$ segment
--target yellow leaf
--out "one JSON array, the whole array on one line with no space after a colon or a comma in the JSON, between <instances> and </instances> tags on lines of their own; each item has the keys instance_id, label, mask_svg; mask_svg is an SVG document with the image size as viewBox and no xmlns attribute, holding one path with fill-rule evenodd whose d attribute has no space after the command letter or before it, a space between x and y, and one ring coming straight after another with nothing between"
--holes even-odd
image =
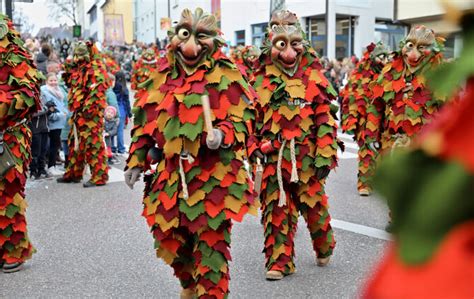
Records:
<instances>
[{"instance_id":1,"label":"yellow leaf","mask_svg":"<svg viewBox=\"0 0 474 299\"><path fill-rule=\"evenodd\" d=\"M247 105L241 98L238 105L232 105L228 108L228 112L230 115L234 115L239 117L242 118L244 113L244 111L247 106Z\"/></svg>"},{"instance_id":2,"label":"yellow leaf","mask_svg":"<svg viewBox=\"0 0 474 299\"><path fill-rule=\"evenodd\" d=\"M392 91L393 89L392 85L392 81L389 81L388 83L384 85L384 91Z\"/></svg>"},{"instance_id":3,"label":"yellow leaf","mask_svg":"<svg viewBox=\"0 0 474 299\"><path fill-rule=\"evenodd\" d=\"M223 75L222 69L218 67L215 67L212 72L209 73L205 75L205 79L207 80L208 84L220 83L222 75Z\"/></svg>"},{"instance_id":4,"label":"yellow leaf","mask_svg":"<svg viewBox=\"0 0 474 299\"><path fill-rule=\"evenodd\" d=\"M169 251L161 247L158 247L156 251L156 253L157 257L161 258L168 264L172 264L173 261L176 257L176 255Z\"/></svg>"},{"instance_id":5,"label":"yellow leaf","mask_svg":"<svg viewBox=\"0 0 474 299\"><path fill-rule=\"evenodd\" d=\"M311 125L313 125L313 120L309 118L306 118L301 121L300 126L303 131L308 131Z\"/></svg>"},{"instance_id":6,"label":"yellow leaf","mask_svg":"<svg viewBox=\"0 0 474 299\"><path fill-rule=\"evenodd\" d=\"M274 246L273 249L272 257L275 261L276 260L280 257L279 256L285 253L285 247L283 242L279 247ZM286 224L285 226L287 226Z\"/></svg>"},{"instance_id":7,"label":"yellow leaf","mask_svg":"<svg viewBox=\"0 0 474 299\"><path fill-rule=\"evenodd\" d=\"M165 112L160 112L158 116L156 121L157 127L158 128L162 131L165 126L165 125L171 117L170 116L169 114Z\"/></svg>"},{"instance_id":8,"label":"yellow leaf","mask_svg":"<svg viewBox=\"0 0 474 299\"><path fill-rule=\"evenodd\" d=\"M334 156L336 156L337 152L335 149L334 149L329 145L326 146L322 148L318 148L317 153L322 156L328 158Z\"/></svg>"},{"instance_id":9,"label":"yellow leaf","mask_svg":"<svg viewBox=\"0 0 474 299\"><path fill-rule=\"evenodd\" d=\"M272 93L268 88L264 88L261 86L257 88L256 91L259 97L259 100L258 100L261 106L264 106L269 103L270 99L271 99Z\"/></svg>"},{"instance_id":10,"label":"yellow leaf","mask_svg":"<svg viewBox=\"0 0 474 299\"><path fill-rule=\"evenodd\" d=\"M371 122L367 122L366 127L367 128L371 131L373 132L378 130L378 126L374 124Z\"/></svg>"},{"instance_id":11,"label":"yellow leaf","mask_svg":"<svg viewBox=\"0 0 474 299\"><path fill-rule=\"evenodd\" d=\"M153 90L158 90L166 81L168 73L166 72L153 72L150 74L150 78L153 79Z\"/></svg>"},{"instance_id":12,"label":"yellow leaf","mask_svg":"<svg viewBox=\"0 0 474 299\"><path fill-rule=\"evenodd\" d=\"M269 110L265 111L263 123L265 124L272 118L273 114L274 111L271 109L267 109Z\"/></svg>"},{"instance_id":13,"label":"yellow leaf","mask_svg":"<svg viewBox=\"0 0 474 299\"><path fill-rule=\"evenodd\" d=\"M149 92L146 103L160 103L163 99L165 95L165 94L160 92L159 90L155 89L151 89Z\"/></svg>"},{"instance_id":14,"label":"yellow leaf","mask_svg":"<svg viewBox=\"0 0 474 299\"><path fill-rule=\"evenodd\" d=\"M233 196L232 195L228 195L224 197L224 203L226 208L229 209L235 213L238 213L243 205L241 201L237 199Z\"/></svg>"},{"instance_id":15,"label":"yellow leaf","mask_svg":"<svg viewBox=\"0 0 474 299\"><path fill-rule=\"evenodd\" d=\"M166 141L164 145L163 151L166 157L170 157L174 155L175 154L180 154L182 150L182 148L183 142L181 138L175 138L170 141Z\"/></svg>"},{"instance_id":16,"label":"yellow leaf","mask_svg":"<svg viewBox=\"0 0 474 299\"><path fill-rule=\"evenodd\" d=\"M267 75L273 75L277 77L279 77L283 74L279 68L274 64L269 65L271 66L266 66L266 71Z\"/></svg>"},{"instance_id":17,"label":"yellow leaf","mask_svg":"<svg viewBox=\"0 0 474 299\"><path fill-rule=\"evenodd\" d=\"M155 200L152 204L151 201L151 199L148 195L143 201L144 204L146 208L146 216L151 215L155 213L157 208L160 203L160 201L159 200Z\"/></svg>"},{"instance_id":18,"label":"yellow leaf","mask_svg":"<svg viewBox=\"0 0 474 299\"><path fill-rule=\"evenodd\" d=\"M305 94L306 88L303 86L287 86L289 85L285 86L285 90L287 91L291 98L300 98L304 99L305 98Z\"/></svg>"},{"instance_id":19,"label":"yellow leaf","mask_svg":"<svg viewBox=\"0 0 474 299\"><path fill-rule=\"evenodd\" d=\"M386 64L382 70L381 74L384 74L387 73L389 70L390 72L391 66L392 68L391 64Z\"/></svg>"},{"instance_id":20,"label":"yellow leaf","mask_svg":"<svg viewBox=\"0 0 474 299\"><path fill-rule=\"evenodd\" d=\"M227 173L231 172L232 170L232 168L230 164L226 166L224 165L220 162L219 162L215 164L215 170L213 174L211 175L220 181L222 181Z\"/></svg>"},{"instance_id":21,"label":"yellow leaf","mask_svg":"<svg viewBox=\"0 0 474 299\"><path fill-rule=\"evenodd\" d=\"M128 163L127 162L127 166L130 168L139 167L143 164L141 163L140 163L136 155L131 155L131 156Z\"/></svg>"},{"instance_id":22,"label":"yellow leaf","mask_svg":"<svg viewBox=\"0 0 474 299\"><path fill-rule=\"evenodd\" d=\"M305 171L300 171L299 176L300 181L306 184L309 180L314 174L314 169L311 167L310 167Z\"/></svg>"},{"instance_id":23,"label":"yellow leaf","mask_svg":"<svg viewBox=\"0 0 474 299\"><path fill-rule=\"evenodd\" d=\"M158 225L162 231L166 231L173 227L178 227L179 223L179 219L177 217L172 219L169 221L166 220L161 214L157 214L155 218L155 221Z\"/></svg>"},{"instance_id":24,"label":"yellow leaf","mask_svg":"<svg viewBox=\"0 0 474 299\"><path fill-rule=\"evenodd\" d=\"M4 103L0 103L0 119L3 119L6 114L7 114L8 110L8 108L6 104Z\"/></svg>"},{"instance_id":25,"label":"yellow leaf","mask_svg":"<svg viewBox=\"0 0 474 299\"><path fill-rule=\"evenodd\" d=\"M317 83L315 84L319 84L323 81L322 80L320 76L320 72L317 70L315 69L311 71L309 78L310 81L314 81Z\"/></svg>"},{"instance_id":26,"label":"yellow leaf","mask_svg":"<svg viewBox=\"0 0 474 299\"><path fill-rule=\"evenodd\" d=\"M199 189L194 192L190 196L186 201L186 202L189 206L193 206L199 202L203 200L206 195L206 193L202 190Z\"/></svg>"},{"instance_id":27,"label":"yellow leaf","mask_svg":"<svg viewBox=\"0 0 474 299\"><path fill-rule=\"evenodd\" d=\"M190 141L189 139L185 138L184 141L183 149L187 151L194 157L196 157L198 154L200 146L200 139L198 138L194 141Z\"/></svg>"},{"instance_id":28,"label":"yellow leaf","mask_svg":"<svg viewBox=\"0 0 474 299\"><path fill-rule=\"evenodd\" d=\"M246 135L242 132L238 133L237 131L235 134L235 136L238 142L242 143L246 143L245 142Z\"/></svg>"},{"instance_id":29,"label":"yellow leaf","mask_svg":"<svg viewBox=\"0 0 474 299\"><path fill-rule=\"evenodd\" d=\"M270 130L272 133L276 134L280 132L280 127L278 123L272 121L271 127Z\"/></svg>"},{"instance_id":30,"label":"yellow leaf","mask_svg":"<svg viewBox=\"0 0 474 299\"><path fill-rule=\"evenodd\" d=\"M26 209L28 206L25 199L18 193L16 193L13 198L13 204L21 208L19 213L23 216Z\"/></svg>"},{"instance_id":31,"label":"yellow leaf","mask_svg":"<svg viewBox=\"0 0 474 299\"><path fill-rule=\"evenodd\" d=\"M300 79L290 79L286 81L286 86L303 86L302 80Z\"/></svg>"},{"instance_id":32,"label":"yellow leaf","mask_svg":"<svg viewBox=\"0 0 474 299\"><path fill-rule=\"evenodd\" d=\"M300 110L299 106L295 107L294 111L293 109L292 111L288 106L284 105L282 106L280 106L278 111L280 115L283 115L286 119L291 120L295 117L295 116L300 114Z\"/></svg>"},{"instance_id":33,"label":"yellow leaf","mask_svg":"<svg viewBox=\"0 0 474 299\"><path fill-rule=\"evenodd\" d=\"M4 38L0 40L0 47L6 48L10 43L7 36L6 34Z\"/></svg>"},{"instance_id":34,"label":"yellow leaf","mask_svg":"<svg viewBox=\"0 0 474 299\"><path fill-rule=\"evenodd\" d=\"M179 177L178 173L176 172L171 172L170 177L168 180L168 185L170 185L170 186L174 184L177 180Z\"/></svg>"}]
</instances>

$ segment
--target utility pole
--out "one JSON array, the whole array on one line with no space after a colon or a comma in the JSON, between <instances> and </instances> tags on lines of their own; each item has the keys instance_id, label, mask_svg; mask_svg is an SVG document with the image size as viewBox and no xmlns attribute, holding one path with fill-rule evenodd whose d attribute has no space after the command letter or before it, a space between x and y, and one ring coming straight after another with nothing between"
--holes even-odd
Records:
<instances>
[{"instance_id":1,"label":"utility pole","mask_svg":"<svg viewBox=\"0 0 474 299\"><path fill-rule=\"evenodd\" d=\"M156 41L157 35L157 2L158 1L154 0L154 35L153 40Z\"/></svg>"},{"instance_id":2,"label":"utility pole","mask_svg":"<svg viewBox=\"0 0 474 299\"><path fill-rule=\"evenodd\" d=\"M6 15L8 15L8 16L12 21L13 19L13 0L6 0L5 5Z\"/></svg>"}]
</instances>

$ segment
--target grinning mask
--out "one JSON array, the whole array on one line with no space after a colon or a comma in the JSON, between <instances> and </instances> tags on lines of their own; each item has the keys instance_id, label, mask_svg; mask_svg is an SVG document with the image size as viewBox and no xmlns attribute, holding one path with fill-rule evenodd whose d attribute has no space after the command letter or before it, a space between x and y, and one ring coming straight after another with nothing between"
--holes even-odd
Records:
<instances>
[{"instance_id":1,"label":"grinning mask","mask_svg":"<svg viewBox=\"0 0 474 299\"><path fill-rule=\"evenodd\" d=\"M410 71L412 73L419 69L424 63L422 63L430 58L436 41L434 32L426 27L421 25L412 28L403 43L402 52L403 58L406 65Z\"/></svg>"},{"instance_id":2,"label":"grinning mask","mask_svg":"<svg viewBox=\"0 0 474 299\"><path fill-rule=\"evenodd\" d=\"M189 76L221 46L226 42L220 37L215 16L204 12L201 8L197 8L193 14L189 9L183 10L179 23L167 33L170 40L170 51L174 52L177 61Z\"/></svg>"},{"instance_id":3,"label":"grinning mask","mask_svg":"<svg viewBox=\"0 0 474 299\"><path fill-rule=\"evenodd\" d=\"M295 14L288 11L277 11L272 16L268 29L269 31L268 38L264 47L264 52L270 55L273 62L278 68L289 76L293 76L297 70L301 61L302 56L306 50L308 43L304 38L304 34Z\"/></svg>"},{"instance_id":4,"label":"grinning mask","mask_svg":"<svg viewBox=\"0 0 474 299\"><path fill-rule=\"evenodd\" d=\"M380 71L388 61L389 57L389 51L387 47L381 42L376 43L378 44L371 44L366 48L370 51L369 47L373 49L370 53L370 58L372 62L372 68L377 71Z\"/></svg>"},{"instance_id":5,"label":"grinning mask","mask_svg":"<svg viewBox=\"0 0 474 299\"><path fill-rule=\"evenodd\" d=\"M88 62L90 61L90 57L89 48L85 41L79 41L74 48L73 53L73 62L77 64L82 62L84 61Z\"/></svg>"}]
</instances>

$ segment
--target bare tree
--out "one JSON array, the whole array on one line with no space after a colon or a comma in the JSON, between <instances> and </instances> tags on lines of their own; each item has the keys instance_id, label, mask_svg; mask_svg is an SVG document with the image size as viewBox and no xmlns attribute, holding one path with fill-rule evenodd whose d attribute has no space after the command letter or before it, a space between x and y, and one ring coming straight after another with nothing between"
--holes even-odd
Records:
<instances>
[{"instance_id":1,"label":"bare tree","mask_svg":"<svg viewBox=\"0 0 474 299\"><path fill-rule=\"evenodd\" d=\"M20 9L16 8L13 12L13 21L18 29L22 34L31 35L35 28L35 26L31 21L27 15Z\"/></svg>"},{"instance_id":2,"label":"bare tree","mask_svg":"<svg viewBox=\"0 0 474 299\"><path fill-rule=\"evenodd\" d=\"M78 0L48 0L47 4L49 9L50 9L49 16L55 20L60 21L64 17L72 21L74 25L78 24L77 8Z\"/></svg>"}]
</instances>

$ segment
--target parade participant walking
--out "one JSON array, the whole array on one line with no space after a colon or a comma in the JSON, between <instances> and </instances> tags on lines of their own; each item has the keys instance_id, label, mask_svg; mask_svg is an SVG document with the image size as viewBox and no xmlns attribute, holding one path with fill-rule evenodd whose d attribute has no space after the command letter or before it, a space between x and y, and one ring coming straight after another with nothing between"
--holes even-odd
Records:
<instances>
[{"instance_id":1,"label":"parade participant walking","mask_svg":"<svg viewBox=\"0 0 474 299\"><path fill-rule=\"evenodd\" d=\"M240 221L247 212L257 213L250 183L242 160L247 154L246 143L251 144L249 126L254 120L252 102L256 96L237 68L221 51L224 41L219 34L216 18L199 8L192 12L185 8L178 25L169 32L170 45L167 55L160 59L158 71L153 74L142 97L136 100L134 110L134 126L132 132L132 143L125 175L126 182L131 188L141 174L150 170L150 164L159 163L151 180L146 183L143 214L153 233L157 255L172 267L182 286L181 298L225 298L229 291L229 267L232 220ZM207 94L210 107L206 105Z\"/></svg>"},{"instance_id":2,"label":"parade participant walking","mask_svg":"<svg viewBox=\"0 0 474 299\"><path fill-rule=\"evenodd\" d=\"M431 123L421 130L409 151L401 151L388 158L382 163L375 179L377 191L386 198L392 211L394 241L390 245L382 262L376 270L364 292L363 298L474 298L474 289L472 283L474 272L474 203L472 199L474 175L474 125L472 118L474 111L474 66L472 62L472 54L474 50L474 8L473 2L463 13L447 2L449 16L460 17L459 22L463 36L463 49L457 61L440 69L430 77L429 85L436 91L448 95L459 90L459 84L466 82L465 89L444 107ZM400 192L407 189L411 192Z\"/></svg>"},{"instance_id":3,"label":"parade participant walking","mask_svg":"<svg viewBox=\"0 0 474 299\"><path fill-rule=\"evenodd\" d=\"M158 66L157 62L158 54L155 48L152 47L145 50L140 58L134 66L131 78L131 87L136 93L136 98L138 98L138 90L146 90L146 88L140 88L139 85L149 79L151 74L156 70Z\"/></svg>"},{"instance_id":4,"label":"parade participant walking","mask_svg":"<svg viewBox=\"0 0 474 299\"><path fill-rule=\"evenodd\" d=\"M367 48L361 60L350 75L348 82L340 94L342 98L342 131L351 134L359 146L358 153L359 162L357 175L358 179L357 186L360 196L367 196L371 194L372 190L371 180L375 172L376 161L381 137L374 134L380 131L380 118L383 112L381 108L372 104L372 90L371 85L375 84L378 75L387 61L389 52L387 48L381 43L376 44L372 43Z\"/></svg>"},{"instance_id":5,"label":"parade participant walking","mask_svg":"<svg viewBox=\"0 0 474 299\"><path fill-rule=\"evenodd\" d=\"M56 180L60 183L79 183L82 179L85 165L90 165L91 179L83 184L84 187L92 187L105 185L108 179L108 167L107 169L105 146L103 141L104 119L104 112L106 105L106 94L108 78L97 48L91 43L79 42L72 52L74 52L73 61L65 64L65 72L63 76L68 87L70 88L68 98L69 110L73 113L70 119L71 129L69 135L69 160L64 176Z\"/></svg>"},{"instance_id":6,"label":"parade participant walking","mask_svg":"<svg viewBox=\"0 0 474 299\"><path fill-rule=\"evenodd\" d=\"M267 162L264 167L261 199L265 241L264 250L266 261L266 279L277 280L295 272L294 257L294 237L297 228L298 216L302 214L310 231L318 265L323 266L327 264L335 246L335 242L328 212L328 199L324 189L325 180L329 173L337 164L337 145L335 114L337 110L331 107L331 102L335 97L336 93L322 73L322 67L316 54L304 37L304 33L295 14L288 11L278 11L273 14L268 29L268 37L265 43L260 57L261 67L255 74L254 87L260 97L257 104L258 110L257 134L262 137L260 151L255 151L255 156L265 154Z\"/></svg>"},{"instance_id":7,"label":"parade participant walking","mask_svg":"<svg viewBox=\"0 0 474 299\"><path fill-rule=\"evenodd\" d=\"M255 45L251 45L243 48L241 52L243 64L240 67L251 81L253 78L253 73L258 69L259 65L259 57L261 53L260 49L256 46Z\"/></svg>"},{"instance_id":8,"label":"parade participant walking","mask_svg":"<svg viewBox=\"0 0 474 299\"><path fill-rule=\"evenodd\" d=\"M434 31L423 26L417 26L412 28L407 36L402 42L402 49L395 54L392 61L384 67L372 89L373 101L376 106L384 107L384 114L379 115L379 121L383 121L382 131L375 132L382 136L382 154L390 151L395 147L409 146L410 141L420 130L426 124L430 121L443 103L445 99L432 95L425 82L425 74L442 62L443 39L435 37Z\"/></svg>"},{"instance_id":9,"label":"parade participant walking","mask_svg":"<svg viewBox=\"0 0 474 299\"><path fill-rule=\"evenodd\" d=\"M14 28L12 22L5 16L0 14L0 80L0 194L0 269L6 273L19 271L26 260L30 259L34 251L27 234L25 189L27 166L31 158L30 153L31 132L25 120L40 107L39 92L39 82L42 78L41 73L36 70L28 50L23 47L20 35Z\"/></svg>"}]
</instances>

